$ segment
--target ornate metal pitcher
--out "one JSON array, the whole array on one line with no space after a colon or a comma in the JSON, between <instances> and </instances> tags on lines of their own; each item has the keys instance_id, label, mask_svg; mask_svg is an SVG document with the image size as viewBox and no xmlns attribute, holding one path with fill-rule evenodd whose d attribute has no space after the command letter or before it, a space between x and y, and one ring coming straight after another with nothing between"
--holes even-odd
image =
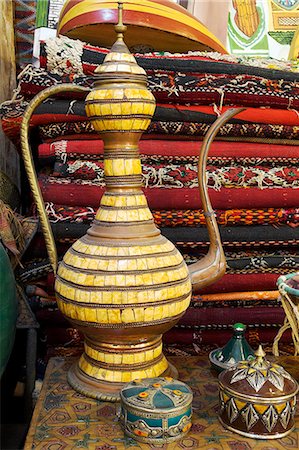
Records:
<instances>
[{"instance_id":1,"label":"ornate metal pitcher","mask_svg":"<svg viewBox=\"0 0 299 450\"><path fill-rule=\"evenodd\" d=\"M46 89L32 100L27 109L22 123L21 136L23 156L31 187L40 217L53 270L57 269L57 256L53 237L34 169L32 156L28 142L28 131L30 119L36 107L50 96L64 91L81 93L89 92L86 99L86 113L104 142L104 168L106 188L94 221L87 233L68 250L57 270L55 288L59 307L62 312L85 336L85 349L79 361L69 371L68 378L71 385L80 392L91 397L113 401L117 400L123 384L137 378L176 375L175 370L168 362L162 352L162 334L171 328L182 316L189 305L192 288L196 290L214 282L225 273L225 258L221 244L219 232L208 196L205 181L206 163L209 147L220 126L241 110L229 110L212 125L204 141L198 167L199 188L210 238L209 252L202 260L188 268L176 247L163 236L155 225L142 189L142 175L138 144L141 134L147 129L155 109L155 99L148 89L145 71L139 67L123 41L123 34L126 28L122 23L122 4L119 10L119 22L116 27L117 39L102 65L96 69L94 88L90 91L80 87L62 85Z\"/></svg>"}]
</instances>

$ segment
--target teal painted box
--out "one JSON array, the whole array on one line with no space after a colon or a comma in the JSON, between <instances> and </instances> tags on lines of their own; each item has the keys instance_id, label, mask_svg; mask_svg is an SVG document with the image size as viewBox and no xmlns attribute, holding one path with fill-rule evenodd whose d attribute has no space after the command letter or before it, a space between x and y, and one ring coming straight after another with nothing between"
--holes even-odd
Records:
<instances>
[{"instance_id":1,"label":"teal painted box","mask_svg":"<svg viewBox=\"0 0 299 450\"><path fill-rule=\"evenodd\" d=\"M162 377L158 378L152 378L135 380L125 385L121 392L121 402L120 421L126 435L142 442L158 444L172 442L179 439L185 435L191 427L192 409L192 403L193 395L191 389L184 383L169 377Z\"/></svg>"}]
</instances>

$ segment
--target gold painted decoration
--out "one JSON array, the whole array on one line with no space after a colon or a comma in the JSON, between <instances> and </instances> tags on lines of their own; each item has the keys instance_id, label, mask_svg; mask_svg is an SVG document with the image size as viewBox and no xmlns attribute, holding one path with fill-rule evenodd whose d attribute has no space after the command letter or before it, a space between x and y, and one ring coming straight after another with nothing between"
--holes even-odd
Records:
<instances>
[{"instance_id":1,"label":"gold painted decoration","mask_svg":"<svg viewBox=\"0 0 299 450\"><path fill-rule=\"evenodd\" d=\"M84 352L80 359L69 371L68 380L77 391L94 398L117 401L123 384L134 379L176 375L176 369L169 364L162 351L162 335L176 323L188 308L192 290L198 290L214 282L224 275L226 264L217 224L208 195L205 177L208 152L211 144L220 127L242 109L228 110L211 126L202 145L198 165L199 190L211 244L207 255L198 262L187 268L182 256L172 243L167 240L156 226L142 189L142 177L138 143L142 133L147 129L155 109L155 101L147 86L147 79L144 70L138 66L122 39L126 28L122 21L122 2L119 2L119 21L115 28L117 38L104 62L96 71L93 89L89 91L70 85L49 88L34 98L27 108L21 128L21 138L24 161L34 198L37 204L47 248L54 272L57 266L56 250L49 222L38 185L28 138L30 119L36 107L47 98L63 91L82 93L89 92L86 98L86 114L104 142L104 167L106 188L94 221L87 234L74 243L65 255L57 270L55 285L58 306L67 319L84 334L85 342Z\"/></svg>"}]
</instances>

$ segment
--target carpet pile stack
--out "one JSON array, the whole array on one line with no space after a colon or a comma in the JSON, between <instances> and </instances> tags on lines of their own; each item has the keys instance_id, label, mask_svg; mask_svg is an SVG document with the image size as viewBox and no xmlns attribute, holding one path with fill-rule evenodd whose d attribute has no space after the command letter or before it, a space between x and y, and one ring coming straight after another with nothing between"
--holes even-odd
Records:
<instances>
[{"instance_id":1,"label":"carpet pile stack","mask_svg":"<svg viewBox=\"0 0 299 450\"><path fill-rule=\"evenodd\" d=\"M156 223L164 234L179 248L188 264L197 261L207 252L209 241L198 191L197 162L203 136L219 114L231 107L246 108L221 129L211 148L207 169L207 180L211 202L216 215L227 260L227 273L222 279L193 297L190 308L177 326L166 335L166 342L196 347L203 345L223 345L231 335L230 326L235 322L242 322L248 325L247 336L251 344L272 341L284 319L284 313L279 304L276 282L279 275L292 271L298 266L299 178L299 74L293 71L290 63L237 58L211 53L191 53L185 54L154 53L136 56L137 62L147 71L149 87L156 99L157 108L148 132L143 135L140 145L145 192ZM45 101L36 111L31 122L32 145L42 192L60 255L79 237L85 233L94 216L104 189L103 160L103 145L86 118L83 98L68 94ZM18 88L14 99L1 105L2 128L15 144L19 146L20 124L26 107L33 96L47 87L65 82L90 87L93 81L93 73L109 51L65 38L57 38L43 43L41 47L40 69L29 65L20 73ZM33 252L37 258L46 258L41 235L36 240ZM45 268L45 273L50 271L48 263L42 260L34 263ZM38 270L21 274L28 283L30 273L41 274ZM48 274L49 286L53 277Z\"/></svg>"}]
</instances>

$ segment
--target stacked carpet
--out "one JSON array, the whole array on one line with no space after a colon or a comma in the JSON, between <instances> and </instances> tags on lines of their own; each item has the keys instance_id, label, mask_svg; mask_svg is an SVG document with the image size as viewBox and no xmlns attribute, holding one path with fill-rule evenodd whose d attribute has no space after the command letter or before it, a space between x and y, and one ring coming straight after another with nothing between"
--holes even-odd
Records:
<instances>
[{"instance_id":1,"label":"stacked carpet","mask_svg":"<svg viewBox=\"0 0 299 450\"><path fill-rule=\"evenodd\" d=\"M288 63L272 64L261 60L239 63L233 57L205 53L191 53L184 55L156 54L136 55L138 63L146 69L150 88L157 101L156 111L148 131L143 135L140 145L145 192L156 223L164 234L179 248L188 264L195 262L207 253L209 239L198 191L197 162L203 136L220 113L233 106L246 108L220 130L209 154L206 177L211 201L219 226L227 261L227 273L222 279L193 297L191 306L176 328L165 337L169 343L223 345L230 333L229 328L234 322L242 321L248 325L248 336L251 342L272 342L284 319L284 313L278 301L276 282L278 276L293 270L298 266L299 182L299 116L297 111L299 104L299 74L292 71ZM83 97L66 94L46 101L37 109L31 120L32 141L41 189L61 257L70 244L85 233L93 219L105 188L103 169L103 145L86 118ZM94 70L103 60L108 51L61 37L42 44L40 69L29 66L20 74L16 100L1 105L2 125L6 134L18 145L21 119L30 99L45 88L67 82L90 88ZM51 272L38 236L32 254L41 259L40 263L46 273ZM28 270L19 275L28 281ZM49 287L54 280L49 273L47 279ZM48 325L48 313L44 313Z\"/></svg>"}]
</instances>

